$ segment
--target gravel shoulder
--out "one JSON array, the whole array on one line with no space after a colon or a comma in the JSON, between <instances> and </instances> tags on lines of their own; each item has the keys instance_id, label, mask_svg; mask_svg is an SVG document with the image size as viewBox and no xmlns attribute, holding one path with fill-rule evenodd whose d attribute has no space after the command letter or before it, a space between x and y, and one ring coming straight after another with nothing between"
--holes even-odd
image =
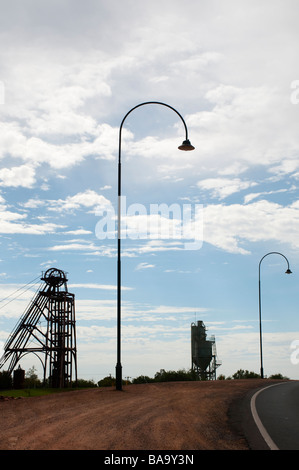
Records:
<instances>
[{"instance_id":1,"label":"gravel shoulder","mask_svg":"<svg viewBox=\"0 0 299 470\"><path fill-rule=\"evenodd\" d=\"M249 446L241 430L234 426L230 418L230 411L234 404L238 402L250 391L274 382L260 379L196 382L173 382L152 384L128 385L121 392L111 388L99 388L61 393L40 397L0 401L0 450L249 450Z\"/></svg>"}]
</instances>

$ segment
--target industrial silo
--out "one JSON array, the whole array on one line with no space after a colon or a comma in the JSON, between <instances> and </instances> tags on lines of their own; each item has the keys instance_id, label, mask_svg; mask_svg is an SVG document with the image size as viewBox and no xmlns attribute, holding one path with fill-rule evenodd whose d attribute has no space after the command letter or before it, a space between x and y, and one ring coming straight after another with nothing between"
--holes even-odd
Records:
<instances>
[{"instance_id":1,"label":"industrial silo","mask_svg":"<svg viewBox=\"0 0 299 470\"><path fill-rule=\"evenodd\" d=\"M213 336L207 339L206 328L203 321L198 321L197 324L193 323L191 325L191 350L192 366L192 370L195 370L200 380L216 380L216 370L220 363L217 359L216 350L215 337Z\"/></svg>"}]
</instances>

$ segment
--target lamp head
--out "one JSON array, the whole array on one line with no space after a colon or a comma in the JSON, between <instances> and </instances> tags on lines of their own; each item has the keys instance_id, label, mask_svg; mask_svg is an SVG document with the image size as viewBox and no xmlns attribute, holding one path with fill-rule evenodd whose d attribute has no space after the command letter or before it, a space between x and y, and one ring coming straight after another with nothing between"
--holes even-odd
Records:
<instances>
[{"instance_id":1,"label":"lamp head","mask_svg":"<svg viewBox=\"0 0 299 470\"><path fill-rule=\"evenodd\" d=\"M178 149L186 151L190 151L195 149L196 148L192 146L188 138L187 140L183 141L182 145L179 146Z\"/></svg>"},{"instance_id":2,"label":"lamp head","mask_svg":"<svg viewBox=\"0 0 299 470\"><path fill-rule=\"evenodd\" d=\"M288 268L285 273L287 274L291 274L293 272Z\"/></svg>"}]
</instances>

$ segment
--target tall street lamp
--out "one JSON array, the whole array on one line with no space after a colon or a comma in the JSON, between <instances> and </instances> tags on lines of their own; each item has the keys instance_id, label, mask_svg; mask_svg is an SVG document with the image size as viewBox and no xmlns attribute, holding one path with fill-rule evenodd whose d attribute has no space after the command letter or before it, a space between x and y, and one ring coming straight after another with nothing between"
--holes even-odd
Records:
<instances>
[{"instance_id":1,"label":"tall street lamp","mask_svg":"<svg viewBox=\"0 0 299 470\"><path fill-rule=\"evenodd\" d=\"M286 259L287 265L287 270L284 272L287 274L291 274L292 272L290 269L289 262L287 258L282 253L276 252L270 252L268 253L262 257L259 263L259 323L260 343L260 374L261 378L264 378L263 366L262 347L262 333L261 312L261 279L260 275L261 269L261 263L263 259L267 256L272 254L276 254L281 256Z\"/></svg>"},{"instance_id":2,"label":"tall street lamp","mask_svg":"<svg viewBox=\"0 0 299 470\"><path fill-rule=\"evenodd\" d=\"M117 353L116 376L116 390L122 390L122 376L121 353L121 139L123 124L130 113L134 110L144 105L153 104L161 105L171 109L179 116L183 123L185 130L185 139L178 149L186 151L189 151L194 149L188 138L188 132L186 124L180 113L174 108L162 102L154 101L150 101L148 102L140 103L131 109L124 117L121 123L119 131L119 143L118 166L118 244L117 249L118 253L117 262Z\"/></svg>"}]
</instances>

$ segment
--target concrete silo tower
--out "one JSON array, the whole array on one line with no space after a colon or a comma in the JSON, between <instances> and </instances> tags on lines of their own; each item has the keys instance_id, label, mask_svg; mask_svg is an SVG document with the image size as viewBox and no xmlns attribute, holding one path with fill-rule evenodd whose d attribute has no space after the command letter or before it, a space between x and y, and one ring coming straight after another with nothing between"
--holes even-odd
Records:
<instances>
[{"instance_id":1,"label":"concrete silo tower","mask_svg":"<svg viewBox=\"0 0 299 470\"><path fill-rule=\"evenodd\" d=\"M191 350L192 370L195 370L200 380L216 380L216 370L222 363L217 359L215 338L216 337L212 336L207 339L206 328L203 321L197 321L197 324L193 323L191 325Z\"/></svg>"}]
</instances>

